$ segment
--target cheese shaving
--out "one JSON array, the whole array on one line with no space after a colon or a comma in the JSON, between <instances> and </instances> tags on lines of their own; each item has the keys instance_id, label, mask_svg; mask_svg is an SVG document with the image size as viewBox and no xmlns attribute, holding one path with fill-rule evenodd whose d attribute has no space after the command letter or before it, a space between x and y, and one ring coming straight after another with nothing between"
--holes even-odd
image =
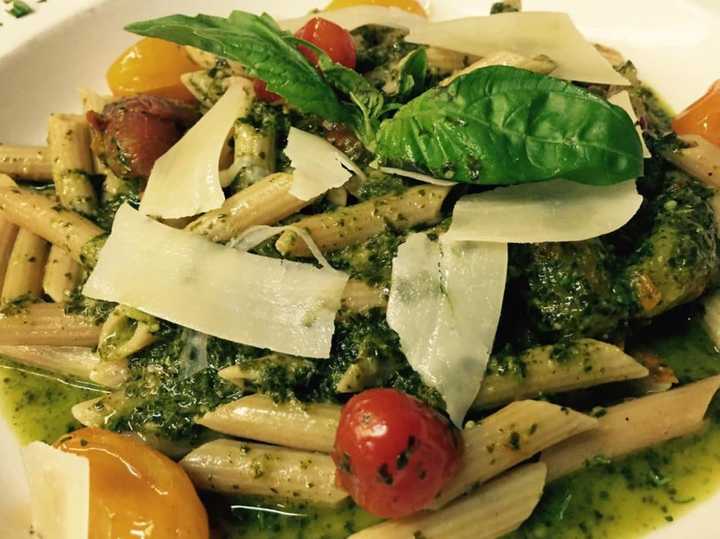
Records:
<instances>
[{"instance_id":1,"label":"cheese shaving","mask_svg":"<svg viewBox=\"0 0 720 539\"><path fill-rule=\"evenodd\" d=\"M643 131L635 110L632 104L629 92L624 90L608 98L609 102L625 110L633 122L635 126L641 142L643 151L643 158L651 158L652 156L647 146L643 136Z\"/></svg>"},{"instance_id":2,"label":"cheese shaving","mask_svg":"<svg viewBox=\"0 0 720 539\"><path fill-rule=\"evenodd\" d=\"M629 85L628 81L614 70L607 60L583 37L567 14L550 12L519 12L467 18L413 26L407 38L410 42L444 48L483 57L503 49L532 58L539 55L547 55L558 67L552 72L553 76L569 80L616 85Z\"/></svg>"},{"instance_id":3,"label":"cheese shaving","mask_svg":"<svg viewBox=\"0 0 720 539\"><path fill-rule=\"evenodd\" d=\"M87 539L89 531L90 495L90 473L88 460L83 457L61 451L41 442L34 442L23 449L23 460L26 474L30 488L34 534L45 539Z\"/></svg>"},{"instance_id":4,"label":"cheese shaving","mask_svg":"<svg viewBox=\"0 0 720 539\"><path fill-rule=\"evenodd\" d=\"M288 354L314 358L329 357L335 317L349 275L329 268L318 269L314 265L254 255L208 241L199 236L158 223L125 205L117 213L111 234L100 253L98 262L83 289L85 296L120 303L194 330L231 341Z\"/></svg>"},{"instance_id":5,"label":"cheese shaving","mask_svg":"<svg viewBox=\"0 0 720 539\"><path fill-rule=\"evenodd\" d=\"M410 364L428 386L435 388L445 400L447 412L454 423L460 428L467 411L478 393L486 370L500 316L507 272L507 245L481 242L454 242L443 238L438 242L433 242L423 233L412 234L400 247L393 262L391 288L387 311L387 319L390 326L400 337L401 346Z\"/></svg>"},{"instance_id":6,"label":"cheese shaving","mask_svg":"<svg viewBox=\"0 0 720 539\"><path fill-rule=\"evenodd\" d=\"M249 112L254 96L252 82L247 79L236 78L222 97L173 147L156 161L153 168L141 201L140 210L143 214L166 218L179 218L197 215L220 207L225 199L220 180L219 164L221 153L229 132L237 118L244 116Z\"/></svg>"},{"instance_id":7,"label":"cheese shaving","mask_svg":"<svg viewBox=\"0 0 720 539\"><path fill-rule=\"evenodd\" d=\"M325 193L331 189L343 186L354 174L364 179L365 175L360 168L355 165L351 159L324 139L291 126L289 133L285 153L291 161L291 165L294 169L293 178L290 194L301 200L311 200Z\"/></svg>"},{"instance_id":8,"label":"cheese shaving","mask_svg":"<svg viewBox=\"0 0 720 539\"><path fill-rule=\"evenodd\" d=\"M331 21L350 31L365 25L372 24L408 29L428 22L425 18L395 7L369 6L356 6L324 12L320 15L312 14L297 18L279 21L280 27L293 33L303 26L311 19L318 16Z\"/></svg>"},{"instance_id":9,"label":"cheese shaving","mask_svg":"<svg viewBox=\"0 0 720 539\"><path fill-rule=\"evenodd\" d=\"M639 209L643 199L637 192L635 181L631 180L609 186L592 186L564 180L551 181L510 186L463 197L456 204L447 237L457 241L480 241L510 243L530 243L580 241L600 236L614 231L625 225Z\"/></svg>"},{"instance_id":10,"label":"cheese shaving","mask_svg":"<svg viewBox=\"0 0 720 539\"><path fill-rule=\"evenodd\" d=\"M453 186L458 184L456 182L440 179L425 174L389 167L381 167L380 171L385 173L408 178L425 183L441 186Z\"/></svg>"}]
</instances>

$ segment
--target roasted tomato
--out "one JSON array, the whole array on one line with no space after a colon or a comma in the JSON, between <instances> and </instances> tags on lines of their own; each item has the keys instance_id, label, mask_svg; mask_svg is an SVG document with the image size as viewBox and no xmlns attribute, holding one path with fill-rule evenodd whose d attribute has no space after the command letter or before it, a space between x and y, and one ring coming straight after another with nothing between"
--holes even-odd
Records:
<instances>
[{"instance_id":1,"label":"roasted tomato","mask_svg":"<svg viewBox=\"0 0 720 539\"><path fill-rule=\"evenodd\" d=\"M127 538L140 537L147 539L208 539L209 534L207 514L189 478L178 464L138 440L100 429L89 428L79 430L60 439L55 446L62 450L88 458L90 474L90 506L89 539Z\"/></svg>"},{"instance_id":2,"label":"roasted tomato","mask_svg":"<svg viewBox=\"0 0 720 539\"><path fill-rule=\"evenodd\" d=\"M294 35L317 46L327 53L332 60L354 70L356 63L356 51L352 37L349 32L333 22L317 17L310 20ZM317 63L317 55L307 47L301 45L299 49L313 65Z\"/></svg>"},{"instance_id":3,"label":"roasted tomato","mask_svg":"<svg viewBox=\"0 0 720 539\"><path fill-rule=\"evenodd\" d=\"M352 398L343 409L336 437L333 459L337 467L337 480L340 486L348 491L357 504L373 514L387 518L401 518L426 507L459 469L461 453L459 438L444 418L412 397L392 389L373 389L361 393Z\"/></svg>"},{"instance_id":4,"label":"roasted tomato","mask_svg":"<svg viewBox=\"0 0 720 539\"><path fill-rule=\"evenodd\" d=\"M421 4L415 0L334 0L324 9L331 10L363 5L371 5L389 7L396 7L418 15L425 16L427 15Z\"/></svg>"},{"instance_id":5,"label":"roasted tomato","mask_svg":"<svg viewBox=\"0 0 720 539\"><path fill-rule=\"evenodd\" d=\"M109 104L100 115L90 111L86 116L93 130L93 146L96 152L101 155L111 169L121 178L136 177L147 178L156 160L168 150L181 138L185 131L197 121L199 114L196 109L181 102L160 97L143 95L125 99Z\"/></svg>"},{"instance_id":6,"label":"roasted tomato","mask_svg":"<svg viewBox=\"0 0 720 539\"><path fill-rule=\"evenodd\" d=\"M673 128L677 134L682 135L690 134L699 135L714 144L720 145L720 80L715 82L706 94L682 112L676 116L672 123Z\"/></svg>"},{"instance_id":7,"label":"roasted tomato","mask_svg":"<svg viewBox=\"0 0 720 539\"><path fill-rule=\"evenodd\" d=\"M164 40L153 38L144 38L122 53L111 66L107 73L108 84L114 96L129 96L141 94L148 94L194 102L194 98L181 82L181 75L188 72L196 71L201 68L191 60L186 52L184 47Z\"/></svg>"}]
</instances>

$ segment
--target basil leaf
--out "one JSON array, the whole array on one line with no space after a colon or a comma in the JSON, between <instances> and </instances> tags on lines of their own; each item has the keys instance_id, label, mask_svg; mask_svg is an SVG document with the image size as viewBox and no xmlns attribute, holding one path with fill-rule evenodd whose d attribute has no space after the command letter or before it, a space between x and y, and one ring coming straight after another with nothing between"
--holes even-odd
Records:
<instances>
[{"instance_id":1,"label":"basil leaf","mask_svg":"<svg viewBox=\"0 0 720 539\"><path fill-rule=\"evenodd\" d=\"M545 180L560 177L588 184L606 185L641 176L643 169L642 147L633 123L625 111L586 91L561 80L506 66L494 66L474 71L457 79L447 87L429 90L400 109L395 117L382 123L378 134L377 157L382 165L430 174L436 177L477 184L510 184Z\"/></svg>"},{"instance_id":2,"label":"basil leaf","mask_svg":"<svg viewBox=\"0 0 720 539\"><path fill-rule=\"evenodd\" d=\"M269 90L278 94L302 112L317 115L332 121L349 122L347 109L340 102L332 89L317 71L294 45L296 38L280 29L275 21L268 15L258 16L236 10L227 18L204 15L193 17L177 15L134 23L127 26L126 30L143 36L156 37L184 45L190 45L211 53L240 62L247 70L250 75L265 81Z\"/></svg>"}]
</instances>

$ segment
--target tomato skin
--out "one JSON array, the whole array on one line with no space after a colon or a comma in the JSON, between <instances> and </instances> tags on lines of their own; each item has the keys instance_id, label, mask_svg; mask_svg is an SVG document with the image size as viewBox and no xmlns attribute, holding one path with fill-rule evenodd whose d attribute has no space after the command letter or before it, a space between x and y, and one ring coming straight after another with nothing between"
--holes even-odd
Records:
<instances>
[{"instance_id":1,"label":"tomato skin","mask_svg":"<svg viewBox=\"0 0 720 539\"><path fill-rule=\"evenodd\" d=\"M717 80L711 87L706 94L691 105L673 119L672 125L675 132L680 135L685 135L690 134L702 136L713 144L720 145L720 80Z\"/></svg>"},{"instance_id":2,"label":"tomato skin","mask_svg":"<svg viewBox=\"0 0 720 539\"><path fill-rule=\"evenodd\" d=\"M296 37L306 40L324 50L333 61L352 69L356 67L356 50L351 34L336 23L318 17L314 17L295 33ZM317 64L317 55L306 47L301 45L298 48L312 64Z\"/></svg>"},{"instance_id":3,"label":"tomato skin","mask_svg":"<svg viewBox=\"0 0 720 539\"><path fill-rule=\"evenodd\" d=\"M386 518L401 518L425 508L459 469L461 453L459 438L444 418L412 397L393 389L371 389L356 395L343 408L332 457L337 466L336 479L340 486L348 491L358 505L375 515Z\"/></svg>"},{"instance_id":4,"label":"tomato skin","mask_svg":"<svg viewBox=\"0 0 720 539\"><path fill-rule=\"evenodd\" d=\"M259 79L254 79L253 84L254 90L257 98L261 101L269 103L278 103L282 100L281 96L268 90L265 82Z\"/></svg>"}]
</instances>

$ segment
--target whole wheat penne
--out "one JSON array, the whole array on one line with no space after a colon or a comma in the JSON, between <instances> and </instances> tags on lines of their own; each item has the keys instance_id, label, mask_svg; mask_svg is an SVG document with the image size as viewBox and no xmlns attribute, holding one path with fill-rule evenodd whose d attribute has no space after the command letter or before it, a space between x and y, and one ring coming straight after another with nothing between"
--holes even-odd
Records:
<instances>
[{"instance_id":1,"label":"whole wheat penne","mask_svg":"<svg viewBox=\"0 0 720 539\"><path fill-rule=\"evenodd\" d=\"M63 305L51 303L37 303L25 306L20 312L0 318L0 344L7 345L42 345L95 347L99 336L100 328L82 316L65 314Z\"/></svg>"},{"instance_id":2,"label":"whole wheat penne","mask_svg":"<svg viewBox=\"0 0 720 539\"><path fill-rule=\"evenodd\" d=\"M127 407L132 407L134 402L127 398L124 391L120 390L86 401L81 402L73 406L71 410L73 417L84 426L100 428L106 427L113 417L122 411Z\"/></svg>"},{"instance_id":3,"label":"whole wheat penne","mask_svg":"<svg viewBox=\"0 0 720 539\"><path fill-rule=\"evenodd\" d=\"M404 519L384 522L351 535L350 539L496 539L518 528L530 515L539 501L544 488L546 476L546 467L540 462L520 467L481 487L478 491L460 499L439 511L433 512L422 512Z\"/></svg>"},{"instance_id":4,"label":"whole wheat penne","mask_svg":"<svg viewBox=\"0 0 720 539\"><path fill-rule=\"evenodd\" d=\"M97 197L88 176L94 173L94 162L90 147L90 133L88 125L83 116L63 114L54 114L50 116L48 127L48 146L52 167L52 174L57 196L64 207L85 214L92 214L97 209Z\"/></svg>"},{"instance_id":5,"label":"whole wheat penne","mask_svg":"<svg viewBox=\"0 0 720 539\"><path fill-rule=\"evenodd\" d=\"M558 393L618 381L642 378L648 376L648 370L617 347L607 343L590 339L580 339L573 342L538 347L530 349L517 358L493 357L489 369L473 407L477 409L489 408L515 400L534 397L542 393Z\"/></svg>"},{"instance_id":6,"label":"whole wheat penne","mask_svg":"<svg viewBox=\"0 0 720 539\"><path fill-rule=\"evenodd\" d=\"M447 86L459 77L466 75L476 70L491 66L507 66L519 68L542 74L550 74L558 65L545 55L541 55L531 58L509 51L498 51L474 62L468 66L455 72L452 76L448 77L439 83L442 86Z\"/></svg>"},{"instance_id":7,"label":"whole wheat penne","mask_svg":"<svg viewBox=\"0 0 720 539\"><path fill-rule=\"evenodd\" d=\"M238 120L234 127L234 150L233 163L228 169L221 172L221 180L224 186L230 185L237 177L239 189L243 189L259 181L274 172L276 159L275 140L275 130L270 127L259 129L244 121Z\"/></svg>"},{"instance_id":8,"label":"whole wheat penne","mask_svg":"<svg viewBox=\"0 0 720 539\"><path fill-rule=\"evenodd\" d=\"M672 390L640 398L607 408L607 413L600 418L598 429L578 435L544 451L540 459L548 465L548 479L552 480L570 473L581 468L587 462L595 457L615 458L641 450L668 440L696 432L703 427L705 414L711 400L720 387L720 376L716 376Z\"/></svg>"},{"instance_id":9,"label":"whole wheat penne","mask_svg":"<svg viewBox=\"0 0 720 539\"><path fill-rule=\"evenodd\" d=\"M296 198L288 192L292 183L292 175L285 173L278 173L270 175L227 199L221 208L208 212L190 224L187 228L191 232L205 236L211 240L219 242L226 241L239 234L251 226L260 225L271 225L297 212L310 203Z\"/></svg>"},{"instance_id":10,"label":"whole wheat penne","mask_svg":"<svg viewBox=\"0 0 720 539\"><path fill-rule=\"evenodd\" d=\"M4 282L10 258L18 232L18 227L3 217L0 217L0 283Z\"/></svg>"},{"instance_id":11,"label":"whole wheat penne","mask_svg":"<svg viewBox=\"0 0 720 539\"><path fill-rule=\"evenodd\" d=\"M116 362L126 358L152 344L156 339L155 333L158 329L157 321L152 317L121 305L115 307L103 324L99 335L98 352L104 360Z\"/></svg>"},{"instance_id":12,"label":"whole wheat penne","mask_svg":"<svg viewBox=\"0 0 720 539\"><path fill-rule=\"evenodd\" d=\"M63 303L68 299L69 295L79 283L81 276L82 268L70 255L67 251L55 245L53 245L50 249L47 261L45 267L42 285L44 291L54 302Z\"/></svg>"},{"instance_id":13,"label":"whole wheat penne","mask_svg":"<svg viewBox=\"0 0 720 539\"><path fill-rule=\"evenodd\" d=\"M427 59L430 70L437 76L446 76L466 67L478 59L476 56L471 55L438 47L427 47Z\"/></svg>"},{"instance_id":14,"label":"whole wheat penne","mask_svg":"<svg viewBox=\"0 0 720 539\"><path fill-rule=\"evenodd\" d=\"M465 428L462 433L464 448L460 472L442 489L431 507L435 509L441 508L466 492L533 456L544 449L580 433L592 430L597 427L597 419L547 402L526 400L512 403L495 413L487 417L473 427Z\"/></svg>"},{"instance_id":15,"label":"whole wheat penne","mask_svg":"<svg viewBox=\"0 0 720 539\"><path fill-rule=\"evenodd\" d=\"M76 261L83 263L93 253L89 253L87 247L95 239L105 234L102 229L76 212L64 210L58 206L57 201L47 196L16 187L0 187L0 210L7 220L19 226L68 251Z\"/></svg>"},{"instance_id":16,"label":"whole wheat penne","mask_svg":"<svg viewBox=\"0 0 720 539\"><path fill-rule=\"evenodd\" d=\"M67 346L29 345L0 345L0 355L8 357L18 363L85 380L91 380L91 374L100 363L100 359L93 349L88 347Z\"/></svg>"},{"instance_id":17,"label":"whole wheat penne","mask_svg":"<svg viewBox=\"0 0 720 539\"><path fill-rule=\"evenodd\" d=\"M30 181L51 181L52 177L52 167L47 148L43 147L31 147L15 146L0 144L0 173L9 174L15 178Z\"/></svg>"},{"instance_id":18,"label":"whole wheat penne","mask_svg":"<svg viewBox=\"0 0 720 539\"><path fill-rule=\"evenodd\" d=\"M354 279L350 279L345 287L342 298L342 308L352 312L365 312L374 308L383 308L387 306L388 291L381 288L371 286L362 281Z\"/></svg>"},{"instance_id":19,"label":"whole wheat penne","mask_svg":"<svg viewBox=\"0 0 720 539\"><path fill-rule=\"evenodd\" d=\"M103 360L90 372L89 377L90 381L106 387L115 388L119 387L128 380L129 376L128 363L127 358L123 358L116 360Z\"/></svg>"},{"instance_id":20,"label":"whole wheat penne","mask_svg":"<svg viewBox=\"0 0 720 539\"><path fill-rule=\"evenodd\" d=\"M25 229L19 229L9 260L2 288L1 302L5 304L22 297L39 298L43 290L43 276L50 246L44 239Z\"/></svg>"},{"instance_id":21,"label":"whole wheat penne","mask_svg":"<svg viewBox=\"0 0 720 539\"><path fill-rule=\"evenodd\" d=\"M298 402L275 403L269 396L254 394L221 406L203 416L196 421L207 428L233 436L294 448L328 453L332 452L341 411L341 406L329 404L302 404Z\"/></svg>"},{"instance_id":22,"label":"whole wheat penne","mask_svg":"<svg viewBox=\"0 0 720 539\"><path fill-rule=\"evenodd\" d=\"M664 157L688 174L699 179L709 185L716 188L720 188L720 148L699 135L686 135L679 138L688 145L688 147L665 153Z\"/></svg>"},{"instance_id":23,"label":"whole wheat penne","mask_svg":"<svg viewBox=\"0 0 720 539\"><path fill-rule=\"evenodd\" d=\"M420 224L432 224L440 220L442 206L450 188L430 185L411 188L399 195L388 195L326 213L309 216L293 224L307 230L321 251L332 251L352 244L361 242L389 228L408 229ZM293 231L286 231L277 239L276 248L282 254L302 257L311 255L307 246Z\"/></svg>"},{"instance_id":24,"label":"whole wheat penne","mask_svg":"<svg viewBox=\"0 0 720 539\"><path fill-rule=\"evenodd\" d=\"M222 493L266 496L277 497L325 505L334 505L347 498L348 494L335 485L335 464L328 455L274 446L220 439L207 443L191 452L180 463L198 488Z\"/></svg>"}]
</instances>

